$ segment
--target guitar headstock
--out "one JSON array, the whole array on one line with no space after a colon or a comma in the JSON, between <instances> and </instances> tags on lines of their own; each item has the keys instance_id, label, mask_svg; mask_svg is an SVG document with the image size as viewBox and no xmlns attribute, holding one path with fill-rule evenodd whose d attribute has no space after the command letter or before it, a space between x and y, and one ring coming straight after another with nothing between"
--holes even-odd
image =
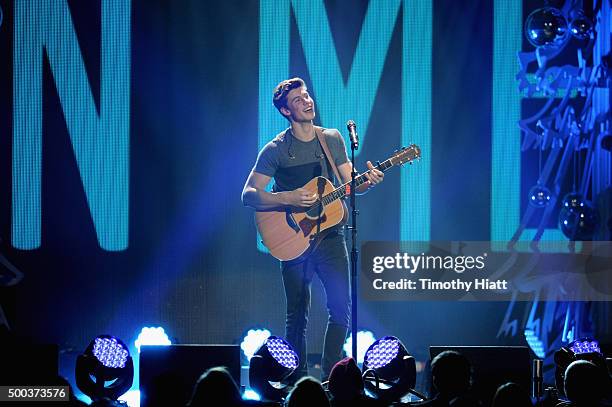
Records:
<instances>
[{"instance_id":1,"label":"guitar headstock","mask_svg":"<svg viewBox=\"0 0 612 407\"><path fill-rule=\"evenodd\" d=\"M413 144L403 148L395 152L393 156L390 159L393 165L402 165L406 163L412 164L413 161L421 158L421 149L417 145Z\"/></svg>"}]
</instances>

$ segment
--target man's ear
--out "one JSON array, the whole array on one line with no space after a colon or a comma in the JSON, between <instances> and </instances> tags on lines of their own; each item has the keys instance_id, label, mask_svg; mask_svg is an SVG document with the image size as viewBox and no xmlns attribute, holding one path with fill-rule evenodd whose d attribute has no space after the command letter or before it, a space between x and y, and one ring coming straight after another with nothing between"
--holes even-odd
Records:
<instances>
[{"instance_id":1,"label":"man's ear","mask_svg":"<svg viewBox=\"0 0 612 407\"><path fill-rule=\"evenodd\" d=\"M281 107L280 110L281 114L283 114L288 119L291 114L290 110L285 107Z\"/></svg>"}]
</instances>

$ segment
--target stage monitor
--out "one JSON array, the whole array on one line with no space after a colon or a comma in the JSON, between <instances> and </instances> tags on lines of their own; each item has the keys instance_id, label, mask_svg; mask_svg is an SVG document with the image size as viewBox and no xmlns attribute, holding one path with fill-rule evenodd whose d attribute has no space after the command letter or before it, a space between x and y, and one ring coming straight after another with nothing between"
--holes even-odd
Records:
<instances>
[{"instance_id":1,"label":"stage monitor","mask_svg":"<svg viewBox=\"0 0 612 407\"><path fill-rule=\"evenodd\" d=\"M172 345L168 346L142 346L140 352L140 361L139 372L141 396L141 406L145 407L157 400L156 406L169 398L177 405L185 405L191 396L194 385L200 376L209 368L223 366L227 368L237 384L240 385L240 349L238 345Z\"/></svg>"}]
</instances>

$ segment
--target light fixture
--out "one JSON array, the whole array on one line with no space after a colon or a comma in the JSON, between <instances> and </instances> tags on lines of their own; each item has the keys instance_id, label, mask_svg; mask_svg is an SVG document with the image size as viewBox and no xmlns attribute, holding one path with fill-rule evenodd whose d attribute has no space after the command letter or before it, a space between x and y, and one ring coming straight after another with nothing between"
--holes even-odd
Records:
<instances>
[{"instance_id":1,"label":"light fixture","mask_svg":"<svg viewBox=\"0 0 612 407\"><path fill-rule=\"evenodd\" d=\"M371 331L365 330L361 330L357 332L357 360L356 358L358 364L363 364L364 358L366 352L369 348L376 340L375 336ZM343 350L346 356L353 357L352 352L352 335L349 335L345 342L343 346Z\"/></svg>"},{"instance_id":2,"label":"light fixture","mask_svg":"<svg viewBox=\"0 0 612 407\"><path fill-rule=\"evenodd\" d=\"M597 353L601 354L601 349L600 349L598 341L591 339L584 339L582 340L576 340L570 343L568 347L572 352L576 355L587 353Z\"/></svg>"},{"instance_id":3,"label":"light fixture","mask_svg":"<svg viewBox=\"0 0 612 407\"><path fill-rule=\"evenodd\" d=\"M271 336L271 332L267 329L249 329L247 333L244 337L240 345L240 349L241 348L247 360L251 361L250 360L257 350L260 348L267 338Z\"/></svg>"},{"instance_id":4,"label":"light fixture","mask_svg":"<svg viewBox=\"0 0 612 407\"><path fill-rule=\"evenodd\" d=\"M76 382L79 389L94 401L105 397L116 400L132 386L134 371L133 362L127 346L119 339L109 335L100 335L90 342L83 355L78 356L76 364Z\"/></svg>"},{"instance_id":5,"label":"light fixture","mask_svg":"<svg viewBox=\"0 0 612 407\"><path fill-rule=\"evenodd\" d=\"M256 351L250 360L249 371L249 382L251 389L258 393L264 399L279 401L283 399L288 393L288 387L281 384L299 365L299 359L297 354L289 343L280 337L274 336L269 336L264 342L262 346Z\"/></svg>"},{"instance_id":6,"label":"light fixture","mask_svg":"<svg viewBox=\"0 0 612 407\"><path fill-rule=\"evenodd\" d=\"M398 401L409 392L415 394L423 399L425 397L413 390L416 382L416 366L415 359L409 354L404 346L399 339L393 336L386 336L374 342L367 350L363 366L364 374L364 384L366 389L378 399L388 402L394 402Z\"/></svg>"},{"instance_id":7,"label":"light fixture","mask_svg":"<svg viewBox=\"0 0 612 407\"><path fill-rule=\"evenodd\" d=\"M546 351L543 343L534 330L530 329L525 329L524 334L526 340L530 348L538 358L543 359L546 357Z\"/></svg>"},{"instance_id":8,"label":"light fixture","mask_svg":"<svg viewBox=\"0 0 612 407\"><path fill-rule=\"evenodd\" d=\"M153 345L164 346L168 346L172 344L163 327L144 327L139 334L135 342L135 345L139 353L141 346Z\"/></svg>"}]
</instances>

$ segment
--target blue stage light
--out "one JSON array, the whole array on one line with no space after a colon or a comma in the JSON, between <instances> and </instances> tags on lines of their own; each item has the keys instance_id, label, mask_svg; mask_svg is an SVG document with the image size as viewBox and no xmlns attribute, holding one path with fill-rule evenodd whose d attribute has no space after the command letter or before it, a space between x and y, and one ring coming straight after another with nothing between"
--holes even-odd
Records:
<instances>
[{"instance_id":1,"label":"blue stage light","mask_svg":"<svg viewBox=\"0 0 612 407\"><path fill-rule=\"evenodd\" d=\"M365 353L369 348L376 340L374 334L370 331L365 330L361 330L357 332L357 364L363 364L364 360ZM352 335L350 335L343 345L343 349L346 356L353 357L352 352Z\"/></svg>"},{"instance_id":2,"label":"blue stage light","mask_svg":"<svg viewBox=\"0 0 612 407\"><path fill-rule=\"evenodd\" d=\"M264 329L250 329L245 336L240 346L244 354L249 361L258 349L261 347L271 334L270 330Z\"/></svg>"},{"instance_id":3,"label":"blue stage light","mask_svg":"<svg viewBox=\"0 0 612 407\"><path fill-rule=\"evenodd\" d=\"M84 353L78 356L75 369L76 382L79 389L93 400L105 397L116 400L130 389L133 383L134 371L133 361L125 344L117 338L109 335L100 335L90 342Z\"/></svg>"},{"instance_id":4,"label":"blue stage light","mask_svg":"<svg viewBox=\"0 0 612 407\"><path fill-rule=\"evenodd\" d=\"M367 352L365 356L365 362L368 368L377 369L385 366L397 357L400 347L399 339L392 337L385 337L373 345Z\"/></svg>"},{"instance_id":5,"label":"blue stage light","mask_svg":"<svg viewBox=\"0 0 612 407\"><path fill-rule=\"evenodd\" d=\"M370 346L365 355L365 360L363 365L364 375L364 385L366 389L377 398L387 403L390 403L398 401L409 392L419 395L413 390L416 382L416 361L408 352L398 338L391 336L386 336L376 341ZM384 388L380 384L384 384L388 387Z\"/></svg>"},{"instance_id":6,"label":"blue stage light","mask_svg":"<svg viewBox=\"0 0 612 407\"><path fill-rule=\"evenodd\" d=\"M266 343L269 351L272 357L279 363L283 366L288 368L293 369L297 368L298 364L298 357L296 353L286 341L278 337L273 336L267 339Z\"/></svg>"},{"instance_id":7,"label":"blue stage light","mask_svg":"<svg viewBox=\"0 0 612 407\"><path fill-rule=\"evenodd\" d=\"M125 344L113 337L97 337L94 341L92 352L94 356L98 359L103 366L113 368L124 368L129 356L129 352Z\"/></svg>"},{"instance_id":8,"label":"blue stage light","mask_svg":"<svg viewBox=\"0 0 612 407\"><path fill-rule=\"evenodd\" d=\"M525 338L530 348L539 359L544 359L546 355L546 351L543 343L535 333L533 330L527 329L524 332Z\"/></svg>"},{"instance_id":9,"label":"blue stage light","mask_svg":"<svg viewBox=\"0 0 612 407\"><path fill-rule=\"evenodd\" d=\"M575 355L579 354L588 353L601 353L601 349L600 349L598 341L590 339L580 339L574 341L570 343L569 348Z\"/></svg>"},{"instance_id":10,"label":"blue stage light","mask_svg":"<svg viewBox=\"0 0 612 407\"><path fill-rule=\"evenodd\" d=\"M136 340L135 345L139 353L141 346L155 345L168 346L172 344L163 327L144 327L141 331Z\"/></svg>"},{"instance_id":11,"label":"blue stage light","mask_svg":"<svg viewBox=\"0 0 612 407\"><path fill-rule=\"evenodd\" d=\"M280 384L285 379L299 366L299 359L297 354L288 342L281 338L276 336L269 336L255 353L250 360L249 369L249 381L250 387L264 398L270 400L281 401L287 395L289 388ZM270 382L279 383L279 386L272 386Z\"/></svg>"}]
</instances>

